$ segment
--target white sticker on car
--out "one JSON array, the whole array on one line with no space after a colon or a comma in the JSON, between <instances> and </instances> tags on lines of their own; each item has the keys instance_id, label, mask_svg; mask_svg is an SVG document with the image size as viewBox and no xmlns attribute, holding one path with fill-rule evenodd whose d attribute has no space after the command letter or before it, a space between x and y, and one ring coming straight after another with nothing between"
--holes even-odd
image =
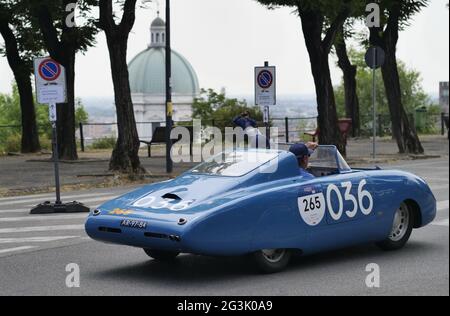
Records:
<instances>
[{"instance_id":1,"label":"white sticker on car","mask_svg":"<svg viewBox=\"0 0 450 316\"><path fill-rule=\"evenodd\" d=\"M298 197L298 205L301 217L307 225L311 226L315 226L319 225L322 221L325 215L326 209L325 199L323 193L317 193L319 194L314 194L306 196Z\"/></svg>"},{"instance_id":2,"label":"white sticker on car","mask_svg":"<svg viewBox=\"0 0 450 316\"><path fill-rule=\"evenodd\" d=\"M142 208L148 208L157 210L162 209L169 209L173 211L182 211L190 207L195 201L193 200L181 201L174 203L174 201L166 199L160 200L153 196L146 196L134 202L132 206Z\"/></svg>"}]
</instances>

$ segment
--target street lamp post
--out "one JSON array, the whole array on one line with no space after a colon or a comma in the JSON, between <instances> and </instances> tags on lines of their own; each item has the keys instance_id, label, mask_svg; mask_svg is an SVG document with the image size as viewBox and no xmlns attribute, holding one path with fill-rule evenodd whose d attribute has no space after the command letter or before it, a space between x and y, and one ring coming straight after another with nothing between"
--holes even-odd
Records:
<instances>
[{"instance_id":1,"label":"street lamp post","mask_svg":"<svg viewBox=\"0 0 450 316\"><path fill-rule=\"evenodd\" d=\"M172 121L173 114L172 91L172 84L171 53L171 21L170 4L170 0L166 0L166 66L166 128L166 169L167 173L173 173L173 162L171 156L172 141L170 136L173 126L173 119Z\"/></svg>"}]
</instances>

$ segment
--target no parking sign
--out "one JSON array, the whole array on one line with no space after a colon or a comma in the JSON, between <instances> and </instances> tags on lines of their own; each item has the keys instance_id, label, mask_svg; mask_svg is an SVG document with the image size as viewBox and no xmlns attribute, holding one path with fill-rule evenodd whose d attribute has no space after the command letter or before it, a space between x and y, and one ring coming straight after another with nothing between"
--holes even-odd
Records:
<instances>
[{"instance_id":1,"label":"no parking sign","mask_svg":"<svg viewBox=\"0 0 450 316\"><path fill-rule=\"evenodd\" d=\"M276 67L270 66L263 67L255 67L255 104L261 106L269 106L276 105Z\"/></svg>"},{"instance_id":2,"label":"no parking sign","mask_svg":"<svg viewBox=\"0 0 450 316\"><path fill-rule=\"evenodd\" d=\"M49 57L39 58L34 60L34 65L36 86L37 100L39 104L50 104L63 103L67 102L66 97L66 76L64 67Z\"/></svg>"}]
</instances>

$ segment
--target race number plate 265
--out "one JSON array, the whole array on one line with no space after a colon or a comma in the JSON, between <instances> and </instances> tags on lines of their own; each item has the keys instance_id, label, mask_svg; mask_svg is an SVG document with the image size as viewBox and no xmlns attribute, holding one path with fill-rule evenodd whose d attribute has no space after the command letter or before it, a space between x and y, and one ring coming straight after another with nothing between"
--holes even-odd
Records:
<instances>
[{"instance_id":1,"label":"race number plate 265","mask_svg":"<svg viewBox=\"0 0 450 316\"><path fill-rule=\"evenodd\" d=\"M310 226L316 226L320 224L324 218L326 210L325 198L322 192L315 194L304 196L298 198L298 205L301 217L306 224Z\"/></svg>"}]
</instances>

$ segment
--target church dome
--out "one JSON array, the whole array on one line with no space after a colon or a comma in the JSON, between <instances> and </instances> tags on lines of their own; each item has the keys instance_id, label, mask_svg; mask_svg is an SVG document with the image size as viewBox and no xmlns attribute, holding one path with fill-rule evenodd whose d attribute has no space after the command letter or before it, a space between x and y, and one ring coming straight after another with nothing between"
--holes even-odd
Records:
<instances>
[{"instance_id":1,"label":"church dome","mask_svg":"<svg viewBox=\"0 0 450 316\"><path fill-rule=\"evenodd\" d=\"M136 56L129 64L129 70L131 93L137 93L155 95L165 95L165 50L162 48L154 48L150 47ZM172 50L172 90L173 94L197 96L200 91L197 75L188 61L180 54Z\"/></svg>"},{"instance_id":2,"label":"church dome","mask_svg":"<svg viewBox=\"0 0 450 316\"><path fill-rule=\"evenodd\" d=\"M156 95L165 95L165 47L166 33L165 23L159 16L151 23L151 43L148 48L132 59L128 66L131 92L135 94ZM196 97L200 92L198 78L195 71L189 62L180 54L172 49L172 94L179 95Z\"/></svg>"},{"instance_id":3,"label":"church dome","mask_svg":"<svg viewBox=\"0 0 450 316\"><path fill-rule=\"evenodd\" d=\"M163 20L159 17L158 17L152 22L151 27L164 27L164 29L166 25L165 24L164 20Z\"/></svg>"}]
</instances>

